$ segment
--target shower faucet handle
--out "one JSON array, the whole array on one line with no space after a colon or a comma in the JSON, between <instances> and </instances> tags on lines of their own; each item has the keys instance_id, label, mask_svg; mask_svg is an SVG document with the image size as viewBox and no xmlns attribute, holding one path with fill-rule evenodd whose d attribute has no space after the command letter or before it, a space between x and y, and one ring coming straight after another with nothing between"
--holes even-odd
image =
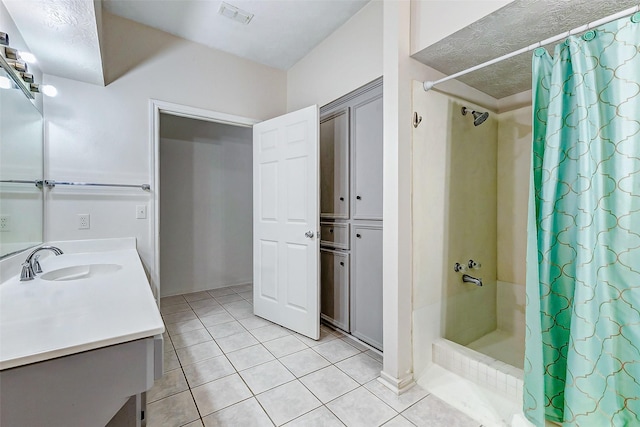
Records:
<instances>
[{"instance_id":1,"label":"shower faucet handle","mask_svg":"<svg viewBox=\"0 0 640 427\"><path fill-rule=\"evenodd\" d=\"M481 264L471 259L470 258L467 265L469 269L479 269L483 266Z\"/></svg>"},{"instance_id":2,"label":"shower faucet handle","mask_svg":"<svg viewBox=\"0 0 640 427\"><path fill-rule=\"evenodd\" d=\"M456 262L454 265L454 271L457 272L463 272L467 270L467 266Z\"/></svg>"}]
</instances>

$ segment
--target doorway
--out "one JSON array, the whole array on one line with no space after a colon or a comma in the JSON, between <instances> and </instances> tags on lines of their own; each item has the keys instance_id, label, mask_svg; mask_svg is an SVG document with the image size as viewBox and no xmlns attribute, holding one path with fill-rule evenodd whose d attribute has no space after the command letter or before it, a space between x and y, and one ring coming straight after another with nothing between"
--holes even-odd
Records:
<instances>
[{"instance_id":1,"label":"doorway","mask_svg":"<svg viewBox=\"0 0 640 427\"><path fill-rule=\"evenodd\" d=\"M242 221L235 221L232 230L242 226L251 230L251 167L252 127L257 120L162 101L150 100L151 112L151 158L153 174L150 187L154 189L154 205L150 215L155 256L150 279L157 298L175 294L238 284L235 280L251 282L251 234L248 241L248 268L246 250L246 232L236 245L224 225L224 218L229 218L230 213L227 209L242 210L248 205L248 226ZM233 180L239 177L230 169L231 163L222 163L222 159L230 159L243 171L248 164L248 194L224 190L221 186L225 181L232 190L246 188ZM196 170L206 169L207 162L217 163L219 167L213 172L202 171L199 179ZM223 262L234 256L242 259L229 268ZM205 183L214 179L216 174L225 174L224 182ZM210 220L212 216L218 220L209 222L205 230L198 229L201 223ZM216 273L213 277L195 275L202 271ZM188 170L181 170L178 165L195 168L190 177ZM203 205L203 212L196 213L196 202ZM214 231L220 232L224 239L215 239ZM226 248L224 241L228 241L234 249ZM196 267L197 271L188 271L191 266ZM219 196L224 191L231 194ZM214 255L223 259L212 259ZM165 212L169 219L162 217ZM229 202L225 207L222 201ZM176 223L170 223L172 217Z\"/></svg>"},{"instance_id":2,"label":"doorway","mask_svg":"<svg viewBox=\"0 0 640 427\"><path fill-rule=\"evenodd\" d=\"M160 262L162 272L163 296L183 294L237 285L243 285L252 283L252 128L166 114L160 114L160 185L162 192L160 199L160 239L161 243Z\"/></svg>"},{"instance_id":3,"label":"doorway","mask_svg":"<svg viewBox=\"0 0 640 427\"><path fill-rule=\"evenodd\" d=\"M184 292L179 284L169 290L160 284L161 271L163 279L175 273L167 269L186 270L182 264L198 261L189 258L185 261L179 246L174 257L163 255L164 239L178 238L186 241L187 252L194 257L198 251L190 247L189 238L185 239L178 224L172 234L163 233L163 222L160 218L163 186L174 186L161 178L161 119L164 114L234 126L251 127L256 143L252 139L253 189L259 188L253 196L253 223L248 225L253 234L253 254L254 314L315 339L320 337L319 294L317 263L319 245L314 230L319 230L318 209L317 158L311 155L317 153L319 123L316 105L259 123L255 120L152 100L151 105L151 132L154 199L152 215L155 257L151 280L159 297ZM256 242L274 222L284 227L269 241ZM282 161L282 168L274 168L271 161L264 167L261 155L274 155ZM208 281L200 284L188 284L190 291L212 289L213 285ZM194 196L186 196L184 210L193 210L194 205L187 205L188 199L194 200ZM176 283L186 281L179 273L173 277ZM180 212L180 203L176 207L170 202L164 205ZM264 176L269 170L275 171L269 180ZM193 218L185 218L187 225L193 227ZM309 152L309 162L305 161L302 151ZM196 230L192 236L203 236L202 230ZM193 182L193 176L188 176L181 181ZM300 214L306 214L306 221L301 221ZM220 283L215 287L222 287L230 283ZM271 206L277 206L275 217ZM173 264L161 265L162 260ZM187 152L182 157L193 157ZM193 163L184 166L193 169ZM279 251L267 251L275 247ZM182 191L177 185L176 193ZM276 304L280 309L273 309Z\"/></svg>"}]
</instances>

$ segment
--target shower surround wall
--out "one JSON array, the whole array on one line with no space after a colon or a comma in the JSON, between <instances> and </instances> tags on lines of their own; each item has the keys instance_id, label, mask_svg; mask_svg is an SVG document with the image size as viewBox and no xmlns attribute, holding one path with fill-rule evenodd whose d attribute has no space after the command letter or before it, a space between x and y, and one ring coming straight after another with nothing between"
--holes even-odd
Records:
<instances>
[{"instance_id":1,"label":"shower surround wall","mask_svg":"<svg viewBox=\"0 0 640 427\"><path fill-rule=\"evenodd\" d=\"M531 123L532 111L531 105L499 114L498 143L497 190L498 209L497 214L498 227L497 232L497 328L511 335L516 343L519 354L524 354L525 312L525 287L526 267L525 262L526 252L529 179L531 156L532 127Z\"/></svg>"},{"instance_id":2,"label":"shower surround wall","mask_svg":"<svg viewBox=\"0 0 640 427\"><path fill-rule=\"evenodd\" d=\"M162 114L160 122L160 267L162 296L179 294L252 282L252 129Z\"/></svg>"},{"instance_id":3,"label":"shower surround wall","mask_svg":"<svg viewBox=\"0 0 640 427\"><path fill-rule=\"evenodd\" d=\"M433 91L425 93L420 83L414 82L414 109L426 118L415 131L413 141L413 208L414 294L413 333L415 378L419 379L433 361L433 344L443 337L462 345L468 345L481 351L505 337L517 347L524 346L524 281L527 203L531 136L531 108L527 107L499 114L490 111L490 118L483 124L475 128L472 117L460 115L462 105L484 111L488 109ZM482 264L481 268L466 270L467 274L483 278L483 288L462 282L462 273L453 272L454 262L466 263L470 258ZM491 357L500 360L509 351L498 345L490 347L498 349Z\"/></svg>"},{"instance_id":4,"label":"shower surround wall","mask_svg":"<svg viewBox=\"0 0 640 427\"><path fill-rule=\"evenodd\" d=\"M496 329L496 254L497 196L496 187L497 137L498 123L494 112L490 112L489 118L482 124L476 127L470 113L463 117L461 110L464 105L472 110L485 110L464 102L443 96L437 102L447 115L440 124L432 120L426 126L441 126L445 123L448 128L448 138L444 142L448 147L446 182L448 221L445 233L448 257L445 262L445 267L444 336L452 341L465 345ZM483 279L483 287L461 281L463 272L455 272L452 267L456 263L467 264L470 259L482 264L480 268L467 270L466 274Z\"/></svg>"}]
</instances>

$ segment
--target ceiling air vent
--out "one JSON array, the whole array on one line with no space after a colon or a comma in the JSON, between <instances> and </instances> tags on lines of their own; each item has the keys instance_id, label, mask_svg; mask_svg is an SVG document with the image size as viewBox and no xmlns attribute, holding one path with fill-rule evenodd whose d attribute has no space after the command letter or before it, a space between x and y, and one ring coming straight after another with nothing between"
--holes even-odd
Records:
<instances>
[{"instance_id":1,"label":"ceiling air vent","mask_svg":"<svg viewBox=\"0 0 640 427\"><path fill-rule=\"evenodd\" d=\"M250 23L250 22L254 16L254 14L248 12L238 8L225 2L222 2L219 9L219 14L236 21L246 25Z\"/></svg>"}]
</instances>

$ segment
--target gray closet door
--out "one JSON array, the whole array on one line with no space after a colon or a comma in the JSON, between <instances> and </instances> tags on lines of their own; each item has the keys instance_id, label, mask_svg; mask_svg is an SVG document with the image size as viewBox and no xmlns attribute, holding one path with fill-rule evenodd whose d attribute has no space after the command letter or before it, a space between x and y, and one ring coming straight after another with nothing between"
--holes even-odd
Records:
<instances>
[{"instance_id":1,"label":"gray closet door","mask_svg":"<svg viewBox=\"0 0 640 427\"><path fill-rule=\"evenodd\" d=\"M381 227L353 225L352 252L351 309L351 334L381 351L382 349L383 338L382 333L383 326L382 297L382 251L383 233Z\"/></svg>"},{"instance_id":2,"label":"gray closet door","mask_svg":"<svg viewBox=\"0 0 640 427\"><path fill-rule=\"evenodd\" d=\"M383 109L382 87L378 94L352 107L352 115L353 189L354 197L352 218L356 220L382 220L383 199L382 195L383 181Z\"/></svg>"},{"instance_id":3,"label":"gray closet door","mask_svg":"<svg viewBox=\"0 0 640 427\"><path fill-rule=\"evenodd\" d=\"M348 107L322 118L320 122L320 189L321 209L320 213L322 218L349 219L349 120Z\"/></svg>"}]
</instances>

